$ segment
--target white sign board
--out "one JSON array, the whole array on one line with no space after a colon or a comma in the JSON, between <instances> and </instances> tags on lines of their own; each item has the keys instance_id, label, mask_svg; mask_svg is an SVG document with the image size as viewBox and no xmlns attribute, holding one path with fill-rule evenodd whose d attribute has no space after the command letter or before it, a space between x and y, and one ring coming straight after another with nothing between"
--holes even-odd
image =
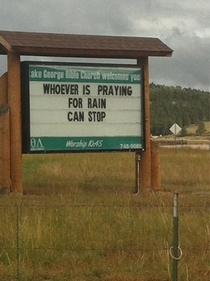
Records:
<instances>
[{"instance_id":1,"label":"white sign board","mask_svg":"<svg viewBox=\"0 0 210 281\"><path fill-rule=\"evenodd\" d=\"M77 65L41 64L32 62L27 65L28 81L28 93L23 93L23 97L28 94L28 109L29 113L28 130L25 134L28 144L27 152L67 151L112 150L134 150L143 148L142 95L143 97L142 80L142 69L138 67L118 67L89 65L85 66ZM27 80L22 78L23 83Z\"/></svg>"},{"instance_id":2,"label":"white sign board","mask_svg":"<svg viewBox=\"0 0 210 281\"><path fill-rule=\"evenodd\" d=\"M178 124L174 123L170 128L170 131L175 135L177 135L182 129Z\"/></svg>"}]
</instances>

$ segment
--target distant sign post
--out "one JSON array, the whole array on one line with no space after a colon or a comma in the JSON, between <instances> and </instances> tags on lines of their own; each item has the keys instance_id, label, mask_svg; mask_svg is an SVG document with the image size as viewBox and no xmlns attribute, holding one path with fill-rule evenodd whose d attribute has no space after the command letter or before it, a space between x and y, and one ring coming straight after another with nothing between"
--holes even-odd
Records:
<instances>
[{"instance_id":1,"label":"distant sign post","mask_svg":"<svg viewBox=\"0 0 210 281\"><path fill-rule=\"evenodd\" d=\"M23 123L23 153L67 152L90 151L132 151L144 149L143 112L143 85L142 81L143 69L139 67L131 66L77 65L37 63L32 63L28 62L23 64L22 69L22 87L23 91L22 95Z\"/></svg>"},{"instance_id":2,"label":"distant sign post","mask_svg":"<svg viewBox=\"0 0 210 281\"><path fill-rule=\"evenodd\" d=\"M177 134L183 129L177 124L175 123L170 127L170 131L174 134L175 138L175 145L176 143L176 138Z\"/></svg>"}]
</instances>

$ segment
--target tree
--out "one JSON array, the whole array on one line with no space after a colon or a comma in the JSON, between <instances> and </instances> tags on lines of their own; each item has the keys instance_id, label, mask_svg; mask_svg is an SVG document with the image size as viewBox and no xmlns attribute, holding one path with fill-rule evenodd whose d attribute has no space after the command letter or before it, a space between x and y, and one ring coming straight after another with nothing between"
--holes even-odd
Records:
<instances>
[{"instance_id":1,"label":"tree","mask_svg":"<svg viewBox=\"0 0 210 281\"><path fill-rule=\"evenodd\" d=\"M200 123L199 121L198 127L196 131L196 134L199 135L203 135L204 134L206 130L205 128L205 124L202 120Z\"/></svg>"},{"instance_id":2,"label":"tree","mask_svg":"<svg viewBox=\"0 0 210 281\"><path fill-rule=\"evenodd\" d=\"M183 89L179 86L174 87L172 86L157 85L153 83L150 86L150 98L151 120L151 133L154 135L165 134L169 134L168 128L175 123L177 123L182 127L187 127L193 124L198 124L202 121L209 121L210 119L209 105L210 97L210 92L206 92L194 89L188 88ZM198 134L205 132L205 128L198 129Z\"/></svg>"},{"instance_id":3,"label":"tree","mask_svg":"<svg viewBox=\"0 0 210 281\"><path fill-rule=\"evenodd\" d=\"M186 126L184 126L181 131L181 137L183 137L187 135L187 133Z\"/></svg>"}]
</instances>

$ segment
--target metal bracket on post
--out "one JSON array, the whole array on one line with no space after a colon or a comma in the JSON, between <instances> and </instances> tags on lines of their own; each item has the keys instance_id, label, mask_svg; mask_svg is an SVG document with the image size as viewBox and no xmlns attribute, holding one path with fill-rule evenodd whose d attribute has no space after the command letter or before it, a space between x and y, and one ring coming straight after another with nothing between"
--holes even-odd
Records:
<instances>
[{"instance_id":1,"label":"metal bracket on post","mask_svg":"<svg viewBox=\"0 0 210 281\"><path fill-rule=\"evenodd\" d=\"M135 195L139 194L140 192L140 165L141 157L140 152L137 152L136 155L136 160L135 158L136 162L136 190Z\"/></svg>"}]
</instances>

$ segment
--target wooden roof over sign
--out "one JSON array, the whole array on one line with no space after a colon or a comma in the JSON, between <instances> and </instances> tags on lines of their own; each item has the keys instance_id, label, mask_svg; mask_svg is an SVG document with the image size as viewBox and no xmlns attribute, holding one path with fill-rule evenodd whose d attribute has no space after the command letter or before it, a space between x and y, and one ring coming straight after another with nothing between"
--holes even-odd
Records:
<instances>
[{"instance_id":1,"label":"wooden roof over sign","mask_svg":"<svg viewBox=\"0 0 210 281\"><path fill-rule=\"evenodd\" d=\"M6 31L0 31L0 54L7 54L10 50L21 55L38 56L49 56L72 57L81 57L104 58L119 58L136 59L140 57L157 56L171 56L173 51L158 38L136 37L107 36L89 35L56 34L50 33L22 32Z\"/></svg>"}]
</instances>

